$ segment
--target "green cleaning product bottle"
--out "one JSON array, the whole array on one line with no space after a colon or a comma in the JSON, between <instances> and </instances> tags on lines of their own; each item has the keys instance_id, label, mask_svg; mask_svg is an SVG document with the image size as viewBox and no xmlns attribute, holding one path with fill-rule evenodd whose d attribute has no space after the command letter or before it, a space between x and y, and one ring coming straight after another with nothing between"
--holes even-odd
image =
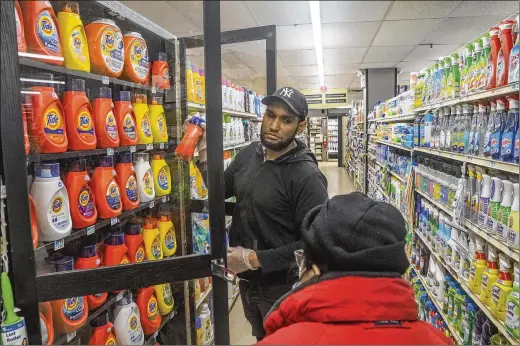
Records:
<instances>
[{"instance_id":1,"label":"green cleaning product bottle","mask_svg":"<svg viewBox=\"0 0 520 346\"><path fill-rule=\"evenodd\" d=\"M487 81L486 76L487 78L487 66L488 58L490 54L491 50L490 43L490 35L491 34L487 33L481 38L482 42L482 52L479 59L477 63L476 91L483 91L486 89Z\"/></svg>"},{"instance_id":2,"label":"green cleaning product bottle","mask_svg":"<svg viewBox=\"0 0 520 346\"><path fill-rule=\"evenodd\" d=\"M493 285L492 289L490 309L493 316L497 318L503 322L505 318L506 306L506 301L509 294L512 290L512 286L513 284L511 274L511 266L510 262L508 258L505 254L500 253L499 256L500 269L499 270L499 276L496 281Z\"/></svg>"},{"instance_id":3,"label":"green cleaning product bottle","mask_svg":"<svg viewBox=\"0 0 520 346\"><path fill-rule=\"evenodd\" d=\"M492 193L488 211L488 215L486 229L489 234L495 235L499 220L498 219L498 213L502 199L502 180L496 177L492 177Z\"/></svg>"},{"instance_id":4,"label":"green cleaning product bottle","mask_svg":"<svg viewBox=\"0 0 520 346\"><path fill-rule=\"evenodd\" d=\"M506 303L505 326L509 333L513 335L516 339L520 339L520 275L519 264L515 262L514 265L514 281L512 290L507 298Z\"/></svg>"},{"instance_id":5,"label":"green cleaning product bottle","mask_svg":"<svg viewBox=\"0 0 520 346\"><path fill-rule=\"evenodd\" d=\"M455 297L457 288L455 282L451 281L450 282L450 286L448 290L448 307L447 316L450 321L453 322L454 318Z\"/></svg>"},{"instance_id":6,"label":"green cleaning product bottle","mask_svg":"<svg viewBox=\"0 0 520 346\"><path fill-rule=\"evenodd\" d=\"M458 288L457 288L455 292L454 299L453 321L454 326L457 331L461 328L462 314L462 305L464 301L465 298L462 289Z\"/></svg>"},{"instance_id":7,"label":"green cleaning product bottle","mask_svg":"<svg viewBox=\"0 0 520 346\"><path fill-rule=\"evenodd\" d=\"M471 44L466 44L464 49L465 63L462 69L461 74L461 81L460 96L466 96L468 95L469 87L469 71L472 65L473 59L473 45Z\"/></svg>"},{"instance_id":8,"label":"green cleaning product bottle","mask_svg":"<svg viewBox=\"0 0 520 346\"><path fill-rule=\"evenodd\" d=\"M509 216L511 212L511 208L513 201L513 183L507 179L502 182L503 186L502 199L498 212L498 220L496 230L496 235L502 242L507 243L507 227Z\"/></svg>"},{"instance_id":9,"label":"green cleaning product bottle","mask_svg":"<svg viewBox=\"0 0 520 346\"><path fill-rule=\"evenodd\" d=\"M476 318L476 314L478 309L474 304L470 302L467 307L467 311L465 317L463 321L463 328L462 326L463 332L463 345L468 345L472 344L473 330L475 323Z\"/></svg>"},{"instance_id":10,"label":"green cleaning product bottle","mask_svg":"<svg viewBox=\"0 0 520 346\"><path fill-rule=\"evenodd\" d=\"M445 99L448 100L452 98L453 92L453 82L454 84L452 65L452 61L450 56L448 56L444 58L445 73L446 78L445 91L444 90L445 95Z\"/></svg>"},{"instance_id":11,"label":"green cleaning product bottle","mask_svg":"<svg viewBox=\"0 0 520 346\"><path fill-rule=\"evenodd\" d=\"M452 70L451 75L452 94L450 95L450 99L454 99L458 97L459 97L460 91L460 76L459 61L460 59L458 54L457 53L453 53L452 55L451 53Z\"/></svg>"},{"instance_id":12,"label":"green cleaning product bottle","mask_svg":"<svg viewBox=\"0 0 520 346\"><path fill-rule=\"evenodd\" d=\"M488 244L488 252L487 267L482 276L481 292L479 298L486 306L490 306L491 300L491 290L493 285L498 278L499 273L497 261L497 254L496 250L492 245Z\"/></svg>"},{"instance_id":13,"label":"green cleaning product bottle","mask_svg":"<svg viewBox=\"0 0 520 346\"><path fill-rule=\"evenodd\" d=\"M475 253L474 258L471 264L470 271L469 287L472 292L478 295L481 291L482 279L482 275L486 267L486 257L484 249L485 243L484 239L478 236L475 236L476 249Z\"/></svg>"},{"instance_id":14,"label":"green cleaning product bottle","mask_svg":"<svg viewBox=\"0 0 520 346\"><path fill-rule=\"evenodd\" d=\"M472 64L470 68L469 69L469 75L468 92L469 94L473 93L477 91L476 85L478 72L478 64L477 64L480 58L482 51L482 40L480 39L476 39L473 43L473 49L474 47L472 58Z\"/></svg>"}]
</instances>

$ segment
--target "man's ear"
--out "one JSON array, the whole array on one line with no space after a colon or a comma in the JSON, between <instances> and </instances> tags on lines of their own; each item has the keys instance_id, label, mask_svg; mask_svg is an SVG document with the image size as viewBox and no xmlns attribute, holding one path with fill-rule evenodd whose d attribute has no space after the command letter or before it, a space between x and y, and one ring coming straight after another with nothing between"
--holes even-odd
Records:
<instances>
[{"instance_id":1,"label":"man's ear","mask_svg":"<svg viewBox=\"0 0 520 346\"><path fill-rule=\"evenodd\" d=\"M298 135L302 133L305 129L307 125L307 120L303 120L305 121L301 121L298 126L298 130L297 133Z\"/></svg>"}]
</instances>

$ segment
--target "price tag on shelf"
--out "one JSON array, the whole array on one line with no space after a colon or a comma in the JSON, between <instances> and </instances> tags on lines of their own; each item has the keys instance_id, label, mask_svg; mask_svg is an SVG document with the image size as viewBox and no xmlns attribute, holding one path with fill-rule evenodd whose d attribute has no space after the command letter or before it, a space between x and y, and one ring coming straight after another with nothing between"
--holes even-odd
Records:
<instances>
[{"instance_id":1,"label":"price tag on shelf","mask_svg":"<svg viewBox=\"0 0 520 346\"><path fill-rule=\"evenodd\" d=\"M155 205L155 201L150 201L149 204L149 208L152 209Z\"/></svg>"},{"instance_id":2,"label":"price tag on shelf","mask_svg":"<svg viewBox=\"0 0 520 346\"><path fill-rule=\"evenodd\" d=\"M151 90L152 94L155 94L157 91L156 87L152 87Z\"/></svg>"},{"instance_id":3,"label":"price tag on shelf","mask_svg":"<svg viewBox=\"0 0 520 346\"><path fill-rule=\"evenodd\" d=\"M119 219L117 217L113 217L112 219L111 217L110 223L112 226L117 224L118 222L119 224Z\"/></svg>"},{"instance_id":4,"label":"price tag on shelf","mask_svg":"<svg viewBox=\"0 0 520 346\"><path fill-rule=\"evenodd\" d=\"M76 331L74 331L68 334L67 335L67 343L69 342L76 337L77 334Z\"/></svg>"},{"instance_id":5,"label":"price tag on shelf","mask_svg":"<svg viewBox=\"0 0 520 346\"><path fill-rule=\"evenodd\" d=\"M89 226L86 231L87 236L90 235L94 234L95 230L95 226L93 225L91 226Z\"/></svg>"},{"instance_id":6,"label":"price tag on shelf","mask_svg":"<svg viewBox=\"0 0 520 346\"><path fill-rule=\"evenodd\" d=\"M54 250L58 250L64 248L64 239L62 239L54 241Z\"/></svg>"},{"instance_id":7,"label":"price tag on shelf","mask_svg":"<svg viewBox=\"0 0 520 346\"><path fill-rule=\"evenodd\" d=\"M168 199L167 196L163 196L161 200L163 204L164 203L167 202Z\"/></svg>"},{"instance_id":8,"label":"price tag on shelf","mask_svg":"<svg viewBox=\"0 0 520 346\"><path fill-rule=\"evenodd\" d=\"M107 76L102 76L101 79L102 84L108 85L109 83L109 77Z\"/></svg>"},{"instance_id":9,"label":"price tag on shelf","mask_svg":"<svg viewBox=\"0 0 520 346\"><path fill-rule=\"evenodd\" d=\"M129 147L130 153L135 153L136 151L136 146L131 146Z\"/></svg>"},{"instance_id":10,"label":"price tag on shelf","mask_svg":"<svg viewBox=\"0 0 520 346\"><path fill-rule=\"evenodd\" d=\"M153 144L146 144L146 150L152 150L153 148Z\"/></svg>"},{"instance_id":11,"label":"price tag on shelf","mask_svg":"<svg viewBox=\"0 0 520 346\"><path fill-rule=\"evenodd\" d=\"M116 301L117 301L121 300L126 292L127 291L121 291L123 292L119 292L116 297Z\"/></svg>"},{"instance_id":12,"label":"price tag on shelf","mask_svg":"<svg viewBox=\"0 0 520 346\"><path fill-rule=\"evenodd\" d=\"M165 144L164 143L160 143L159 146L160 149L164 149L165 148Z\"/></svg>"},{"instance_id":13,"label":"price tag on shelf","mask_svg":"<svg viewBox=\"0 0 520 346\"><path fill-rule=\"evenodd\" d=\"M112 148L107 148L107 155L112 156L114 155L114 149Z\"/></svg>"}]
</instances>

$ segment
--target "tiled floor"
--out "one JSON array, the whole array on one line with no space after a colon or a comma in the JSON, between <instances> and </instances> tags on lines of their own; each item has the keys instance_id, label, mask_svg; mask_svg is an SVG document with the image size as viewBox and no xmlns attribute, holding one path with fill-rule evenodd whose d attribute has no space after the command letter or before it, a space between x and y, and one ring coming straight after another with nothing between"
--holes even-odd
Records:
<instances>
[{"instance_id":1,"label":"tiled floor","mask_svg":"<svg viewBox=\"0 0 520 346\"><path fill-rule=\"evenodd\" d=\"M229 322L230 326L230 339L231 345L251 345L256 343L256 338L253 337L251 333L251 327L244 315L242 303L239 297L230 314ZM346 194L354 191L352 183L343 167L338 167L337 162L320 162L319 166L328 181L328 186L329 198L339 194Z\"/></svg>"}]
</instances>

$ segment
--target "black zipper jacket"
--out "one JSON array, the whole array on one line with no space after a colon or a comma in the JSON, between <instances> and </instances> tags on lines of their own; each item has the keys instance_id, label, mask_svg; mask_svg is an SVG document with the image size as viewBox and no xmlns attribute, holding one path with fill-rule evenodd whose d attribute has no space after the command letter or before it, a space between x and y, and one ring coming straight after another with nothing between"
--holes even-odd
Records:
<instances>
[{"instance_id":1,"label":"black zipper jacket","mask_svg":"<svg viewBox=\"0 0 520 346\"><path fill-rule=\"evenodd\" d=\"M288 270L295 264L294 251L302 248L300 228L305 214L312 208L325 202L328 198L326 179L319 169L314 154L300 141L296 139L297 147L274 160L263 161L263 150L260 142L253 143L240 151L225 172L226 198L237 196L230 232L230 246L239 246L256 251L261 266L259 270L242 273L241 278L260 283L289 283Z\"/></svg>"}]
</instances>

